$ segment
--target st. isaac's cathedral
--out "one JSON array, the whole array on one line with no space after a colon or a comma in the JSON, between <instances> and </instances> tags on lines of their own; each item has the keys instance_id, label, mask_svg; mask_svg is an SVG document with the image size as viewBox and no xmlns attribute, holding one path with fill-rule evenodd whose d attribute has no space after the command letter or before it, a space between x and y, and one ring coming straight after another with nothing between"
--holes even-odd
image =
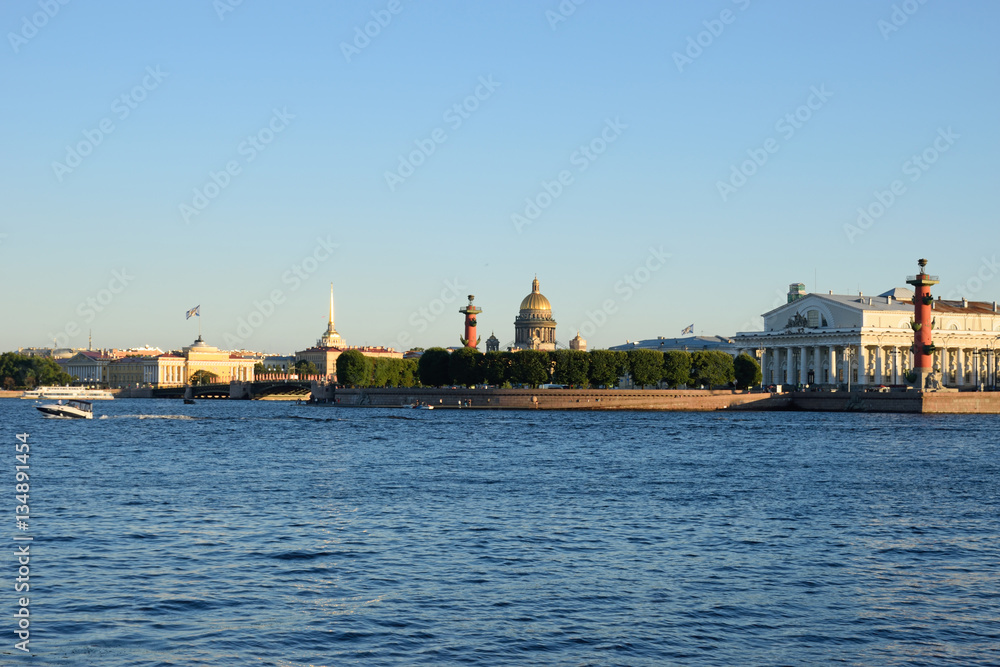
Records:
<instances>
[{"instance_id":1,"label":"st. isaac's cathedral","mask_svg":"<svg viewBox=\"0 0 1000 667\"><path fill-rule=\"evenodd\" d=\"M532 282L532 292L521 301L519 314L514 320L515 332L515 347L521 349L556 350L556 322L553 318L549 300L540 293L539 282L536 276Z\"/></svg>"},{"instance_id":2,"label":"st. isaac's cathedral","mask_svg":"<svg viewBox=\"0 0 1000 667\"><path fill-rule=\"evenodd\" d=\"M532 282L532 291L521 301L519 313L514 322L515 332L514 345L507 349L514 351L527 349L551 351L557 349L556 330L556 322L553 317L550 301L540 291L539 281L537 275ZM492 334L486 342L486 351L499 351L500 341ZM570 343L570 349L579 349L586 350L586 341L578 335Z\"/></svg>"}]
</instances>

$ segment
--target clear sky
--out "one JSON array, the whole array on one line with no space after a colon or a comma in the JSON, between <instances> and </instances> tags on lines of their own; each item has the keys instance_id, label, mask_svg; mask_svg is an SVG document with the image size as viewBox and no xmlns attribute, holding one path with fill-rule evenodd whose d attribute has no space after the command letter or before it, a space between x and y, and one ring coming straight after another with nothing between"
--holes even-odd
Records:
<instances>
[{"instance_id":1,"label":"clear sky","mask_svg":"<svg viewBox=\"0 0 1000 667\"><path fill-rule=\"evenodd\" d=\"M593 348L679 332L690 323L706 336L753 329L795 281L813 291L874 294L902 284L923 255L942 280L937 292L990 301L1000 298L998 218L1000 47L1000 3L989 1L898 0L665 2L541 0L536 2L175 0L158 2L8 0L1 5L0 203L0 351L24 346L85 345L91 328L95 347L181 347L196 338L198 323L184 312L200 304L204 338L211 344L286 353L312 345L325 328L329 285L335 283L338 330L350 344L402 346L459 345L466 294L476 294L481 334L512 342L514 316L536 273L565 343L581 328Z\"/></svg>"}]
</instances>

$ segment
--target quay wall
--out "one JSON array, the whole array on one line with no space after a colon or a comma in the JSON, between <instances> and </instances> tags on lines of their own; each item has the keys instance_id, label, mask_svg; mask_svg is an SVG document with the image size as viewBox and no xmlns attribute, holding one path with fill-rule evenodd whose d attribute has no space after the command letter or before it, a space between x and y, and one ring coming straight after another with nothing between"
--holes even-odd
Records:
<instances>
[{"instance_id":1,"label":"quay wall","mask_svg":"<svg viewBox=\"0 0 1000 667\"><path fill-rule=\"evenodd\" d=\"M932 393L923 394L922 412L929 414L1000 414L1000 392L962 392Z\"/></svg>"},{"instance_id":2,"label":"quay wall","mask_svg":"<svg viewBox=\"0 0 1000 667\"><path fill-rule=\"evenodd\" d=\"M699 411L731 410L849 412L929 414L1000 414L1000 392L958 392L924 393L915 391L891 392L794 392L780 394L689 390L583 390L561 389L447 389L429 388L335 389L316 385L313 389L315 400L343 407L404 407L420 402L432 405L437 409L468 407L482 409L565 410L622 410Z\"/></svg>"},{"instance_id":3,"label":"quay wall","mask_svg":"<svg viewBox=\"0 0 1000 667\"><path fill-rule=\"evenodd\" d=\"M314 397L319 401L342 407L404 407L420 402L432 405L436 410L469 407L479 409L572 410L653 410L708 411L719 410L769 400L770 394L732 391L622 390L524 389L466 389L402 388L356 389L342 388L324 393L324 387L314 387Z\"/></svg>"}]
</instances>

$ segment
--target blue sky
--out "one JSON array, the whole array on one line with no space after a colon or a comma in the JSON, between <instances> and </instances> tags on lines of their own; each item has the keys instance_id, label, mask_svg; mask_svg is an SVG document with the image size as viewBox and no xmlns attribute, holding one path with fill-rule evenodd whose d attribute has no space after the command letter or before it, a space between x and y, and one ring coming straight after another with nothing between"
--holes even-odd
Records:
<instances>
[{"instance_id":1,"label":"blue sky","mask_svg":"<svg viewBox=\"0 0 1000 667\"><path fill-rule=\"evenodd\" d=\"M197 324L184 311L201 304L203 336L214 345L287 353L311 345L325 328L329 283L336 285L337 328L349 343L403 347L459 344L465 295L475 293L483 339L493 330L505 345L513 339L513 318L536 273L552 305L561 342L581 329L593 348L679 332L693 321L699 334L729 334L754 327L794 281L810 290L873 294L903 283L923 255L943 280L938 292L991 301L999 298L997 212L1000 4L984 1L704 2L295 2L208 0L97 3L11 0L0 6L0 90L2 214L0 218L1 350L59 343L85 347L89 329L98 347L181 347L197 337Z\"/></svg>"}]
</instances>

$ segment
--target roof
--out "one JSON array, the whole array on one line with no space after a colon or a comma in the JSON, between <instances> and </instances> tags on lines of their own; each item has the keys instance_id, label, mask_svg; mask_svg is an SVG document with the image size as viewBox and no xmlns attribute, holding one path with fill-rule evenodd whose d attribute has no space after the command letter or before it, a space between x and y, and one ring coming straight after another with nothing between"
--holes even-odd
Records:
<instances>
[{"instance_id":1,"label":"roof","mask_svg":"<svg viewBox=\"0 0 1000 667\"><path fill-rule=\"evenodd\" d=\"M934 302L932 308L934 312L972 314L982 314L999 315L996 302L967 301L963 300L958 301L944 300L939 299Z\"/></svg>"},{"instance_id":2,"label":"roof","mask_svg":"<svg viewBox=\"0 0 1000 667\"><path fill-rule=\"evenodd\" d=\"M823 294L817 293L806 294L803 298L812 297L834 302L850 308L869 311L903 311L912 312L913 308L912 300L914 295L913 291L906 288L894 288L876 296ZM938 312L957 314L987 314L991 315L1000 314L994 302L959 300L944 300L939 298L933 302L933 311ZM797 303L798 300L769 311L765 316L789 305Z\"/></svg>"},{"instance_id":3,"label":"roof","mask_svg":"<svg viewBox=\"0 0 1000 667\"><path fill-rule=\"evenodd\" d=\"M536 276L532 283L532 292L523 299L520 305L520 311L551 311L551 306L549 300L540 293L539 282Z\"/></svg>"},{"instance_id":4,"label":"roof","mask_svg":"<svg viewBox=\"0 0 1000 667\"><path fill-rule=\"evenodd\" d=\"M80 351L75 354L81 355L90 359L97 360L113 360L117 358L116 356L108 355L100 351Z\"/></svg>"},{"instance_id":5,"label":"roof","mask_svg":"<svg viewBox=\"0 0 1000 667\"><path fill-rule=\"evenodd\" d=\"M729 338L718 336L690 336L681 338L670 338L660 337L653 339L647 339L639 341L630 341L623 345L609 347L613 351L625 351L633 349L692 350L715 349L727 349L735 347L735 343Z\"/></svg>"}]
</instances>

